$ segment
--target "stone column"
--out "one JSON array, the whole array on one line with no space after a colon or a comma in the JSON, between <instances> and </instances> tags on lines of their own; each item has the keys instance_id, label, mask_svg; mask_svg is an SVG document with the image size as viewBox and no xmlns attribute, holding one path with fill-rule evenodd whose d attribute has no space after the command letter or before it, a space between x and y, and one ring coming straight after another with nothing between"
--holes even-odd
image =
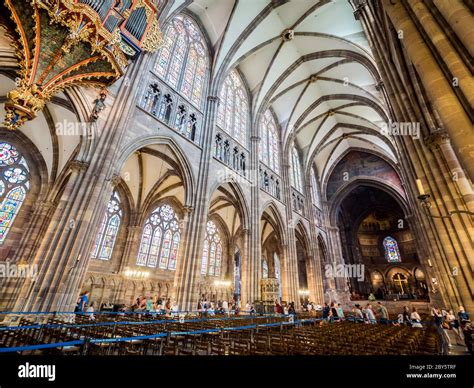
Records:
<instances>
[{"instance_id":1,"label":"stone column","mask_svg":"<svg viewBox=\"0 0 474 388\"><path fill-rule=\"evenodd\" d=\"M90 251L95 238L94 234L103 213L104 207L110 196L110 182L113 173L111 167L120 149L119 145L130 116L130 111L134 108L140 79L137 75L142 65L149 57L145 56L140 58L127 69L127 76L132 82L123 82L106 120L98 120L103 127L101 131L97 131L96 148L92 153L82 148L76 159L69 164L70 173L59 202L45 231L40 244L35 251L32 263L39 266L39 274L36 279L26 281L20 292L15 308L16 310L35 311L73 310L90 261Z\"/></svg>"},{"instance_id":2,"label":"stone column","mask_svg":"<svg viewBox=\"0 0 474 388\"><path fill-rule=\"evenodd\" d=\"M180 227L181 233L181 241L177 261L177 267L175 273L172 294L172 301L178 301L178 291L181 285L181 276L183 276L182 271L184 267L179 265L179 262L185 260L186 248L186 244L191 233L190 228L190 222L194 208L190 206L186 206L184 209L185 212L183 220L182 219ZM195 306L191 306L193 310Z\"/></svg>"},{"instance_id":3,"label":"stone column","mask_svg":"<svg viewBox=\"0 0 474 388\"><path fill-rule=\"evenodd\" d=\"M310 262L311 274L308 273L308 281L310 285L310 296L313 302L321 303L324 298L324 294L322 274L321 261L318 255L318 246L316 222L317 216L315 207L313 206L312 197L312 189L311 184L308 182L305 186L307 214L309 215L310 223L310 231L308 251L313 253L307 258ZM310 175L308 173L306 181L310 182Z\"/></svg>"},{"instance_id":4,"label":"stone column","mask_svg":"<svg viewBox=\"0 0 474 388\"><path fill-rule=\"evenodd\" d=\"M458 79L455 87L459 89L463 96L469 103L471 107L474 105L474 93L472 93L474 86L472 75L455 49L451 44L449 40L428 9L424 2L417 0L408 0L409 8L417 20L418 28L422 28L429 38L432 45L432 49L436 50L436 53L446 66L446 72ZM471 17L471 27L474 20ZM454 79L447 78L452 81Z\"/></svg>"},{"instance_id":5,"label":"stone column","mask_svg":"<svg viewBox=\"0 0 474 388\"><path fill-rule=\"evenodd\" d=\"M474 213L474 193L471 185L467 178L451 145L449 135L444 131L439 131L431 133L425 140L425 142L434 153L439 153L443 161L444 161L454 183L464 203L466 209L460 209L463 210L467 210Z\"/></svg>"},{"instance_id":6,"label":"stone column","mask_svg":"<svg viewBox=\"0 0 474 388\"><path fill-rule=\"evenodd\" d=\"M457 36L468 50L471 56L474 56L474 30L472 27L474 24L474 17L462 0L452 0L448 1L444 0L433 0L433 2L446 20Z\"/></svg>"},{"instance_id":7,"label":"stone column","mask_svg":"<svg viewBox=\"0 0 474 388\"><path fill-rule=\"evenodd\" d=\"M252 183L251 192L250 215L250 221L248 234L249 246L249 253L245 265L245 272L242 267L242 276L246 276L243 280L244 287L241 289L245 290L246 298L241 297L244 304L248 300L252 301L261 299L261 290L260 281L262 277L261 268L262 247L261 246L260 221L261 217L260 210L260 200L259 163L258 150L261 137L254 135L249 139L251 140L250 149L250 179ZM258 133L258 129L252 126L251 133Z\"/></svg>"},{"instance_id":8,"label":"stone column","mask_svg":"<svg viewBox=\"0 0 474 388\"><path fill-rule=\"evenodd\" d=\"M178 305L181 310L190 310L195 309L199 300L199 293L198 284L200 276L203 242L205 237L208 215L209 187L210 165L213 157L212 153L217 111L219 103L219 98L215 96L208 96L204 117L205 120L202 131L202 149L199 173L197 181L195 198L193 205L194 210L191 214L187 223L189 230L186 240L185 248L181 257L177 264L177 275L180 279L177 285L176 298Z\"/></svg>"},{"instance_id":9,"label":"stone column","mask_svg":"<svg viewBox=\"0 0 474 388\"><path fill-rule=\"evenodd\" d=\"M339 234L340 233L339 228L335 227L328 227L328 237L330 248L330 260L334 270L339 265L345 265L344 259L342 253L341 240ZM334 289L329 291L329 295L332 300L327 302L333 302L342 303L348 305L350 300L349 295L349 289L347 285L347 280L344 276L342 277L335 277L332 282ZM333 273L334 277L338 273Z\"/></svg>"},{"instance_id":10,"label":"stone column","mask_svg":"<svg viewBox=\"0 0 474 388\"><path fill-rule=\"evenodd\" d=\"M419 76L433 105L440 117L453 142L453 147L461 160L466 169L471 180L474 180L474 132L472 128L472 124L463 107L452 88L452 80L447 80L413 21L401 2L390 2L390 0L382 0L383 7L397 31L403 34L403 39L400 40L406 50L408 56L417 70Z\"/></svg>"},{"instance_id":11,"label":"stone column","mask_svg":"<svg viewBox=\"0 0 474 388\"><path fill-rule=\"evenodd\" d=\"M298 267L297 251L296 249L295 222L293 218L292 188L290 183L291 165L286 161L287 157L286 155L283 156L284 162L282 165L282 178L284 198L286 205L287 233L287 237L284 262L286 281L283 288L287 290L287 302L295 302L295 306L298 308L300 303L298 292L299 288Z\"/></svg>"}]
</instances>

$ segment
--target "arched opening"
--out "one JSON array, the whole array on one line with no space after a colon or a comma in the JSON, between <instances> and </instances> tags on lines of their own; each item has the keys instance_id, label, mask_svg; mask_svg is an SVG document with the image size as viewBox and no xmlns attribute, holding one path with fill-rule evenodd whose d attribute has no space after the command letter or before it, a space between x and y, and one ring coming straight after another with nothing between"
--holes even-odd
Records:
<instances>
[{"instance_id":1,"label":"arched opening","mask_svg":"<svg viewBox=\"0 0 474 388\"><path fill-rule=\"evenodd\" d=\"M412 274L413 281L408 281L408 275L403 273L397 278L382 275L401 263L411 274L420 266L415 236L405 216L405 212L398 199L382 186L378 187L361 184L352 188L343 198L338 207L336 218L344 263L358 270L347 275L347 283L353 299L366 299L371 292L378 299L392 300L397 299L427 299L427 288L420 282L416 282Z\"/></svg>"},{"instance_id":2,"label":"arched opening","mask_svg":"<svg viewBox=\"0 0 474 388\"><path fill-rule=\"evenodd\" d=\"M246 212L240 188L231 181L218 186L211 196L206 229L202 247L199 286L200 290L212 290L208 292L200 292L201 296L217 304L223 301L238 303L241 299L243 275L242 271L245 254L241 247L246 247L246 233L244 232L246 220Z\"/></svg>"},{"instance_id":3,"label":"arched opening","mask_svg":"<svg viewBox=\"0 0 474 388\"><path fill-rule=\"evenodd\" d=\"M282 259L284 254L282 244L282 238L277 216L276 210L271 207L265 210L261 218L260 224L261 236L261 251L263 260L265 260L267 267L267 275L265 279L262 272L260 276L261 299L265 308L272 311L274 301L282 301L286 296L284 285L284 271Z\"/></svg>"},{"instance_id":4,"label":"arched opening","mask_svg":"<svg viewBox=\"0 0 474 388\"><path fill-rule=\"evenodd\" d=\"M308 255L307 241L303 226L300 223L295 230L296 242L297 267L298 269L298 281L299 287L298 292L299 300L302 305L306 305L315 294L311 280L313 271L311 259Z\"/></svg>"}]
</instances>

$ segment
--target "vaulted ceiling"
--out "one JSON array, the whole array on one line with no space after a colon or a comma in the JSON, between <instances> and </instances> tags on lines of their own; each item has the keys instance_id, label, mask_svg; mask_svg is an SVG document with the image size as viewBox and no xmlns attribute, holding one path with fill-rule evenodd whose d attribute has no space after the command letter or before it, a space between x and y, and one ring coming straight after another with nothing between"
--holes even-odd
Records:
<instances>
[{"instance_id":1,"label":"vaulted ceiling","mask_svg":"<svg viewBox=\"0 0 474 388\"><path fill-rule=\"evenodd\" d=\"M289 1L253 0L198 0L191 2L183 0L174 0L171 15L186 9L199 19L206 32L213 50L213 83L218 82L220 76L235 68L241 72L251 93L253 117L257 118L268 107L272 108L280 125L283 144L287 147L294 139L303 153L305 166L314 161L319 175L323 180L340 157L350 149L372 150L389 158L396 162L396 153L392 141L381 133L381 124L388 121L386 101L379 89L380 78L361 24L354 17L352 8L347 0L293 0ZM287 30L293 30L293 37L286 40L284 36Z\"/></svg>"}]
</instances>

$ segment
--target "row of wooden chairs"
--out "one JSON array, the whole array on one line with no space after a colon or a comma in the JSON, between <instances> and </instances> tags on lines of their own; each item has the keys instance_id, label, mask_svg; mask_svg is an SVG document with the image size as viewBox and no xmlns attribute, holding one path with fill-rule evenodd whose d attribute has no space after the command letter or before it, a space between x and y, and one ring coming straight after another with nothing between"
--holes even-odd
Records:
<instances>
[{"instance_id":1,"label":"row of wooden chairs","mask_svg":"<svg viewBox=\"0 0 474 388\"><path fill-rule=\"evenodd\" d=\"M36 322L23 317L18 324L23 328L14 330L0 330L0 347L8 347L81 341L81 345L65 346L38 351L29 351L34 354L148 355L348 355L371 354L375 355L436 354L440 353L438 333L429 325L424 329L387 325L371 325L343 322L321 325L316 321L307 320L304 324L289 325L287 317L268 316L264 317L244 317L240 319L226 319L226 317L215 317L211 319L188 319L184 322L174 319L165 319L157 324L151 317L120 317L103 315L94 323L86 316L77 316L74 325L55 318L50 318L47 323L39 328L28 328ZM269 327L260 326L267 323L277 324ZM200 334L189 334L198 330ZM151 337L144 339L138 337Z\"/></svg>"}]
</instances>

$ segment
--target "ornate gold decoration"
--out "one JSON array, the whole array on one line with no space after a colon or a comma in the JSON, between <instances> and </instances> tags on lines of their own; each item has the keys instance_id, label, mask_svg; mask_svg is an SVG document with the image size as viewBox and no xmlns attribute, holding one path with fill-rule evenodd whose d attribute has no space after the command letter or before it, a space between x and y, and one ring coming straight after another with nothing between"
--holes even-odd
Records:
<instances>
[{"instance_id":1,"label":"ornate gold decoration","mask_svg":"<svg viewBox=\"0 0 474 388\"><path fill-rule=\"evenodd\" d=\"M26 122L35 118L51 97L69 87L81 85L102 88L109 86L124 74L125 69L129 63L142 50L155 51L162 46L162 36L157 20L157 11L155 3L148 0L140 0L122 14L113 5L109 10L120 22L112 32L106 28L106 20L102 20L94 8L77 0L3 0L10 13L11 24L5 25L12 40L20 66L17 88L8 93L5 105L6 113L5 125L10 129L17 129ZM140 40L131 34L126 28L127 19L140 7L145 8L147 25ZM104 6L100 2L97 7Z\"/></svg>"},{"instance_id":2,"label":"ornate gold decoration","mask_svg":"<svg viewBox=\"0 0 474 388\"><path fill-rule=\"evenodd\" d=\"M147 36L142 44L142 48L147 51L151 52L155 52L163 46L163 36L161 31L157 20L154 20L148 31Z\"/></svg>"}]
</instances>

